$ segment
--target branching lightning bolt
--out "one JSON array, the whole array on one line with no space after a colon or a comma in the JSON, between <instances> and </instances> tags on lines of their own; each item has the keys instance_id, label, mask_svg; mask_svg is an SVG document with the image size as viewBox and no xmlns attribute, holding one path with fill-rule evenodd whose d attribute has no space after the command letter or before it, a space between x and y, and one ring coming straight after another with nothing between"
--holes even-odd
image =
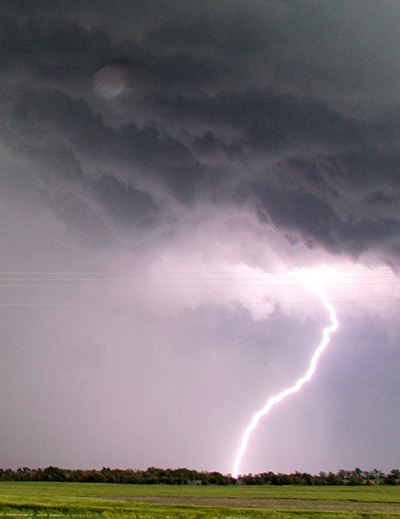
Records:
<instances>
[{"instance_id":1,"label":"branching lightning bolt","mask_svg":"<svg viewBox=\"0 0 400 519\"><path fill-rule=\"evenodd\" d=\"M315 286L315 291L321 299L330 316L331 321L331 325L323 329L323 340L313 354L309 368L304 376L297 380L294 386L286 389L276 396L270 397L263 408L254 415L243 436L242 441L235 460L232 476L237 480L239 473L239 467L243 456L246 450L249 438L254 429L257 427L259 420L269 412L275 404L278 404L288 396L297 392L302 388L305 383L311 380L316 370L319 359L329 343L330 339L330 335L338 329L339 325L336 315L335 309L329 301L327 297L322 290L320 286Z\"/></svg>"}]
</instances>

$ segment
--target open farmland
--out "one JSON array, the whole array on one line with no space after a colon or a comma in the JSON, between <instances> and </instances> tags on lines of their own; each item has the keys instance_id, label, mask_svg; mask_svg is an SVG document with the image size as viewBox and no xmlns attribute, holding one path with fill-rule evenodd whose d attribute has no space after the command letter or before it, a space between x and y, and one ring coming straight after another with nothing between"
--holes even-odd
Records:
<instances>
[{"instance_id":1,"label":"open farmland","mask_svg":"<svg viewBox=\"0 0 400 519\"><path fill-rule=\"evenodd\" d=\"M145 519L162 517L187 519L194 518L224 518L229 519L269 517L278 519L282 518L351 519L372 517L376 519L400 517L400 487L392 486L358 487L317 487L283 486L279 487L265 486L183 486L70 483L0 482L0 518L11 517L75 517L124 518L132 517Z\"/></svg>"}]
</instances>

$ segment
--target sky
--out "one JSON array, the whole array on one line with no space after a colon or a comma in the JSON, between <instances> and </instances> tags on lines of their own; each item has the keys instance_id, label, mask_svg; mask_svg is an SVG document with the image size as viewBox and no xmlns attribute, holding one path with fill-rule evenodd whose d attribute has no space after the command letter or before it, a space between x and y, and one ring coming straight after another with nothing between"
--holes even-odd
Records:
<instances>
[{"instance_id":1,"label":"sky","mask_svg":"<svg viewBox=\"0 0 400 519\"><path fill-rule=\"evenodd\" d=\"M196 2L146 0L2 1L0 5L0 346L0 467L126 468L145 469L150 466L231 472L243 433L254 413L270 398L303 377L330 317L310 279L310 272L335 308L339 324L312 380L270 412L252 434L240 467L240 473L337 471L357 467L387 471L399 466L400 380L399 268L400 264L400 3L396 0L361 0L325 2L318 0L203 0Z\"/></svg>"}]
</instances>

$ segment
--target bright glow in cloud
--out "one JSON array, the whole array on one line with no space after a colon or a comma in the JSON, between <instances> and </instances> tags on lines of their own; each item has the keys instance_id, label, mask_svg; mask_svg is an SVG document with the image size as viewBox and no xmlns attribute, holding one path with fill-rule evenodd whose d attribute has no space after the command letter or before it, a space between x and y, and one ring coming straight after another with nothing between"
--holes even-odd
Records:
<instances>
[{"instance_id":1,"label":"bright glow in cloud","mask_svg":"<svg viewBox=\"0 0 400 519\"><path fill-rule=\"evenodd\" d=\"M236 457L232 474L234 478L238 478L240 464L243 456L246 450L249 438L252 432L257 426L262 417L269 413L273 406L286 398L286 397L299 391L306 382L310 381L316 370L317 364L321 355L326 348L329 342L331 333L335 332L339 325L334 307L329 302L325 294L315 280L315 290L329 313L331 321L331 325L323 329L323 337L322 341L314 353L308 370L305 375L298 380L295 385L284 390L276 396L270 397L263 408L254 415L243 436L239 450Z\"/></svg>"},{"instance_id":2,"label":"bright glow in cloud","mask_svg":"<svg viewBox=\"0 0 400 519\"><path fill-rule=\"evenodd\" d=\"M93 89L96 94L106 99L111 99L119 95L125 87L126 83L126 79L124 73L118 66L109 65L100 69L93 77Z\"/></svg>"}]
</instances>

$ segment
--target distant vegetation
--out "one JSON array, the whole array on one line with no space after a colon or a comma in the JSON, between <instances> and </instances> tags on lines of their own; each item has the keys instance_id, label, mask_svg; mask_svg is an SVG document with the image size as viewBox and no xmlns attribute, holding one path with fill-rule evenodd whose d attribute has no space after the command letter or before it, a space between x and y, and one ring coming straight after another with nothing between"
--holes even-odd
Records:
<instances>
[{"instance_id":1,"label":"distant vegetation","mask_svg":"<svg viewBox=\"0 0 400 519\"><path fill-rule=\"evenodd\" d=\"M380 485L385 484L400 485L400 470L394 468L390 473L386 474L379 470L365 471L358 468L351 471L347 470L340 470L336 473L331 472L327 473L321 472L317 475L297 472L290 474L267 472L256 474L241 475L237 480L228 475L224 475L218 472L200 472L184 468L174 469L164 469L151 467L144 471L125 470L105 468L98 470L71 470L50 466L43 469L32 469L25 467L16 470L6 469L0 469L0 481L47 481L70 482L112 483L129 484L152 484L185 485L189 484L208 485L312 485Z\"/></svg>"}]
</instances>

